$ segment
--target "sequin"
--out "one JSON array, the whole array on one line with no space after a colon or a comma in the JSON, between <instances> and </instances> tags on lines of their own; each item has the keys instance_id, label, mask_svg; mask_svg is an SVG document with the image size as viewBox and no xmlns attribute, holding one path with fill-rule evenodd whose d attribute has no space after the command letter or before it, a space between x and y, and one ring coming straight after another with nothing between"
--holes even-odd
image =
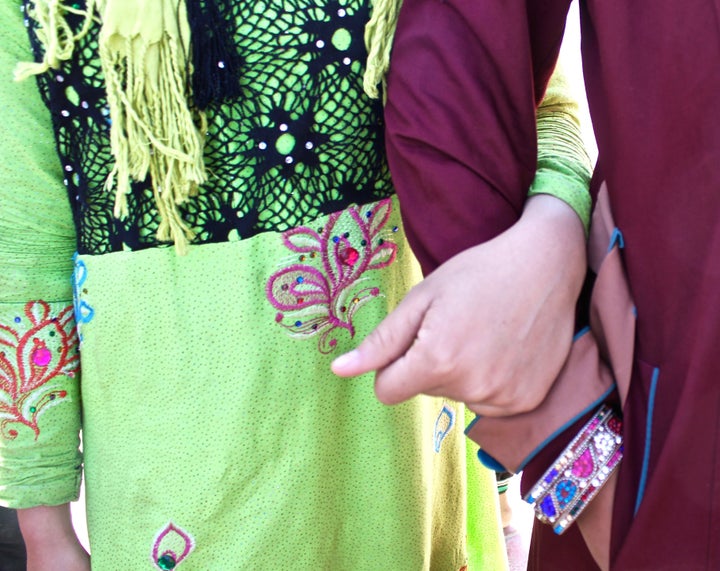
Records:
<instances>
[{"instance_id":1,"label":"sequin","mask_svg":"<svg viewBox=\"0 0 720 571\"><path fill-rule=\"evenodd\" d=\"M157 564L159 568L165 571L174 569L176 566L176 562L174 558L170 554L166 554L157 559Z\"/></svg>"},{"instance_id":2,"label":"sequin","mask_svg":"<svg viewBox=\"0 0 720 571\"><path fill-rule=\"evenodd\" d=\"M45 367L51 362L52 358L52 354L48 349L44 347L36 348L32 353L32 359L34 364L40 367Z\"/></svg>"},{"instance_id":3,"label":"sequin","mask_svg":"<svg viewBox=\"0 0 720 571\"><path fill-rule=\"evenodd\" d=\"M352 266L358 261L359 257L359 252L355 249L351 247L345 249L340 253L340 257L342 261L345 265Z\"/></svg>"}]
</instances>

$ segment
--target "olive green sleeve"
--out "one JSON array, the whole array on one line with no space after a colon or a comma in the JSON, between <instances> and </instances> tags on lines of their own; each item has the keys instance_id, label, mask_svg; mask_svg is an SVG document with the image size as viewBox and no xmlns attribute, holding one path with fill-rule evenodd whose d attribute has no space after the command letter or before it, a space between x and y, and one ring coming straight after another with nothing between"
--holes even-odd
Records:
<instances>
[{"instance_id":1,"label":"olive green sleeve","mask_svg":"<svg viewBox=\"0 0 720 571\"><path fill-rule=\"evenodd\" d=\"M537 171L528 195L549 194L561 199L574 209L582 221L587 233L590 219L591 201L589 189L592 168L582 140L577 102L572 97L566 78L558 65L551 79L544 98L537 112L538 160Z\"/></svg>"},{"instance_id":2,"label":"olive green sleeve","mask_svg":"<svg viewBox=\"0 0 720 571\"><path fill-rule=\"evenodd\" d=\"M82 461L79 449L80 414L79 363L71 281L75 238L70 207L63 181L63 171L56 152L49 112L42 102L35 80L14 83L12 76L15 63L32 57L19 1L0 2L0 20L5 25L0 40L0 124L4 126L0 144L0 316L0 505L19 508L66 503L78 497Z\"/></svg>"}]
</instances>

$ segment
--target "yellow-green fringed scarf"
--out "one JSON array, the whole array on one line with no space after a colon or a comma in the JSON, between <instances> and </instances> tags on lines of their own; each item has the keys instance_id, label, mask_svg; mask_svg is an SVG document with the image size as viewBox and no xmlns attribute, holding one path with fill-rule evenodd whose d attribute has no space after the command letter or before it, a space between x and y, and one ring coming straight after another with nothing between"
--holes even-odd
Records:
<instances>
[{"instance_id":1,"label":"yellow-green fringed scarf","mask_svg":"<svg viewBox=\"0 0 720 571\"><path fill-rule=\"evenodd\" d=\"M94 21L100 22L99 55L106 81L107 96L112 122L110 134L111 148L115 163L106 185L108 190L115 190L115 217L127 217L127 196L132 181L143 181L150 176L160 219L157 235L159 240L173 242L179 254L185 253L194 234L182 218L178 207L198 192L198 187L207 179L203 159L204 134L206 129L205 114L191 106L190 82L187 75L193 71L188 58L191 40L185 0L88 0L85 11L58 0L34 0L28 15L38 22L37 37L46 49L42 63L20 63L16 71L16 80L58 68L71 57L76 42L86 35ZM365 90L371 97L378 98L378 87L388 70L391 45L401 0L374 0L373 15L366 27L365 38L369 53L364 81ZM66 14L77 14L85 17L84 25L75 35L65 19Z\"/></svg>"}]
</instances>

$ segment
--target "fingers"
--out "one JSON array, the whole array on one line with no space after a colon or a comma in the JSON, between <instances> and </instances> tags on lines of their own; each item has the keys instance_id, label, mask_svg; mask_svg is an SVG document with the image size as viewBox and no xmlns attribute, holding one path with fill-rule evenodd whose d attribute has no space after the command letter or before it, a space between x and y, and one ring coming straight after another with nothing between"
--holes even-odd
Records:
<instances>
[{"instance_id":1,"label":"fingers","mask_svg":"<svg viewBox=\"0 0 720 571\"><path fill-rule=\"evenodd\" d=\"M368 372L385 368L404 355L413 344L427 309L428 301L418 288L414 288L405 298L363 341L357 348L335 359L331 365L331 369L336 375L344 377L356 376Z\"/></svg>"},{"instance_id":2,"label":"fingers","mask_svg":"<svg viewBox=\"0 0 720 571\"><path fill-rule=\"evenodd\" d=\"M375 392L378 399L385 404L396 404L420 394L439 394L452 398L453 382L457 375L455 367L458 355L457 348L443 333L448 320L444 318L445 312L437 308L440 304L430 303L425 311L422 322L416 333L414 344L406 350L404 354L376 372Z\"/></svg>"}]
</instances>

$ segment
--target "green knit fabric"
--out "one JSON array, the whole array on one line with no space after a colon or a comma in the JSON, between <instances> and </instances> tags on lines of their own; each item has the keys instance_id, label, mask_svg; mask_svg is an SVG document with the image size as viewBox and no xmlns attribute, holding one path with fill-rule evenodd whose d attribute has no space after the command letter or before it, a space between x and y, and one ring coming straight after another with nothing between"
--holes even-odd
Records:
<instances>
[{"instance_id":1,"label":"green knit fabric","mask_svg":"<svg viewBox=\"0 0 720 571\"><path fill-rule=\"evenodd\" d=\"M0 3L0 18L6 24L0 55L0 120L4 132L0 140L0 311L0 505L28 507L40 504L60 504L78 498L82 462L79 450L79 376L76 371L74 329L72 315L72 292L69 278L75 235L65 190L59 177L60 168L48 116L33 82L15 83L11 81L14 65L30 56L18 2ZM43 299L48 305L27 303ZM60 315L62 327L53 322ZM64 348L69 352L64 357L60 351Z\"/></svg>"},{"instance_id":2,"label":"green knit fabric","mask_svg":"<svg viewBox=\"0 0 720 571\"><path fill-rule=\"evenodd\" d=\"M558 66L553 75L544 98L537 112L538 160L537 171L528 195L549 194L562 200L572 207L581 219L587 233L590 221L591 201L589 190L592 167L582 141L577 103L572 97L569 85L562 69Z\"/></svg>"}]
</instances>

